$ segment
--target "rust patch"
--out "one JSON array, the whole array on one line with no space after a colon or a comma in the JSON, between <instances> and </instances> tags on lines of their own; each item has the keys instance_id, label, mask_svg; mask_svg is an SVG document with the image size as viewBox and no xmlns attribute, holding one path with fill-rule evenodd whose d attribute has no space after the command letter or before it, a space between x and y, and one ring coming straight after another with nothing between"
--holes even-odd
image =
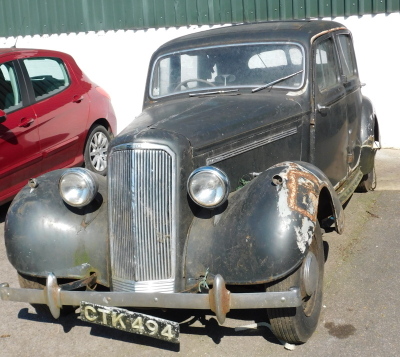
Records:
<instances>
[{"instance_id":1,"label":"rust patch","mask_svg":"<svg viewBox=\"0 0 400 357\"><path fill-rule=\"evenodd\" d=\"M310 41L311 44L319 37L328 33L341 30L346 30L346 27L336 27L338 28L334 28L327 30L323 31L313 36Z\"/></svg>"},{"instance_id":2,"label":"rust patch","mask_svg":"<svg viewBox=\"0 0 400 357\"><path fill-rule=\"evenodd\" d=\"M288 183L287 181L288 195L288 205L290 209L297 212L303 216L307 217L314 222L316 221L317 213L318 198L315 192L318 192L318 188L320 183L318 179L312 174L308 172L302 171L297 168L288 171L287 175ZM304 203L302 208L298 201L299 193L302 189L303 191L310 200L310 203Z\"/></svg>"}]
</instances>

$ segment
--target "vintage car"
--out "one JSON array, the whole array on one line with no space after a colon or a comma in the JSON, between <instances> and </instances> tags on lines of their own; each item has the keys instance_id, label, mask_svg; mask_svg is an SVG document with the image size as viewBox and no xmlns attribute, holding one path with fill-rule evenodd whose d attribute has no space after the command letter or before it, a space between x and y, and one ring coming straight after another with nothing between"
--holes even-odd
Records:
<instances>
[{"instance_id":1,"label":"vintage car","mask_svg":"<svg viewBox=\"0 0 400 357\"><path fill-rule=\"evenodd\" d=\"M56 319L66 307L79 306L83 320L174 342L179 342L179 322L148 316L140 308L200 309L214 312L219 323L223 324L227 314L234 309L263 309L277 338L292 344L305 343L316 329L321 310L325 259L321 228L331 228L342 234L344 223L343 206L358 187L366 192L373 187L374 157L380 145L377 119L371 101L362 95L351 35L348 29L339 23L327 21L299 21L236 25L192 34L166 43L155 52L150 63L142 113L112 141L109 150L107 178L78 167L54 171L34 179L18 194L9 209L5 224L5 242L9 260L18 272L22 290L3 283L0 288L1 299L35 304L43 312L47 307Z\"/></svg>"}]
</instances>

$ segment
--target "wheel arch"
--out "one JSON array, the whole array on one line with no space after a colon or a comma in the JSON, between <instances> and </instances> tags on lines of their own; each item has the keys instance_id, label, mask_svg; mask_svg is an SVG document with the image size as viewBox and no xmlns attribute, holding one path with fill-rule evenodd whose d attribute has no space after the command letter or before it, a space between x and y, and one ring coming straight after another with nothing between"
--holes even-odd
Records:
<instances>
[{"instance_id":1,"label":"wheel arch","mask_svg":"<svg viewBox=\"0 0 400 357\"><path fill-rule=\"evenodd\" d=\"M109 121L105 118L98 118L98 119L94 121L88 129L86 136L85 143L86 143L94 127L100 125L106 128L106 129L113 138L114 134L112 131L111 125L110 125Z\"/></svg>"}]
</instances>

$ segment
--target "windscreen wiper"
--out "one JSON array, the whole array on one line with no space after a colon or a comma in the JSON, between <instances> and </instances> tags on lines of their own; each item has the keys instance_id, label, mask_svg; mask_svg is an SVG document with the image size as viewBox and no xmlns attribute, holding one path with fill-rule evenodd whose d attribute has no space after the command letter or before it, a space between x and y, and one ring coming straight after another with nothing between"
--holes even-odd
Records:
<instances>
[{"instance_id":1,"label":"windscreen wiper","mask_svg":"<svg viewBox=\"0 0 400 357\"><path fill-rule=\"evenodd\" d=\"M284 77L278 79L264 85L256 88L252 89L252 93L254 93L260 91L269 87L275 84L290 78L295 76L303 72L303 70L301 70L299 71Z\"/></svg>"},{"instance_id":2,"label":"windscreen wiper","mask_svg":"<svg viewBox=\"0 0 400 357\"><path fill-rule=\"evenodd\" d=\"M223 90L213 91L205 92L193 93L189 93L189 97L202 96L212 95L221 94L230 94L236 92L238 92L238 89L234 89L230 90Z\"/></svg>"}]
</instances>

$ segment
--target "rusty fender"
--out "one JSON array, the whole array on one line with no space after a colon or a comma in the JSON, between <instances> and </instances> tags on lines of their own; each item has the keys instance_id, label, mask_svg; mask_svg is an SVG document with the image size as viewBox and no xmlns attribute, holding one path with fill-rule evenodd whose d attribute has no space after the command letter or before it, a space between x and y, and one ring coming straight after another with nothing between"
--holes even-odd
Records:
<instances>
[{"instance_id":1,"label":"rusty fender","mask_svg":"<svg viewBox=\"0 0 400 357\"><path fill-rule=\"evenodd\" d=\"M38 187L34 188L27 186L22 189L12 202L7 215L5 225L5 243L8 257L11 263L17 271L31 276L46 277L51 271L59 278L74 278L81 279L87 277L94 271L97 275L97 282L109 286L108 265L107 193L106 179L98 174L99 191L93 202L84 208L74 208L65 204L59 193L58 186L59 179L64 170L58 170L46 174L37 178Z\"/></svg>"},{"instance_id":2,"label":"rusty fender","mask_svg":"<svg viewBox=\"0 0 400 357\"><path fill-rule=\"evenodd\" d=\"M287 275L299 266L305 256L312 239L317 220L331 216L335 219L336 229L340 234L343 229L343 209L335 192L327 177L315 166L302 162L284 162L268 169L244 187L230 195L228 205L218 214L211 214L196 217L189 232L187 244L186 269L187 287L198 277L208 272L212 275L222 274L227 284L256 284L272 281Z\"/></svg>"}]
</instances>

